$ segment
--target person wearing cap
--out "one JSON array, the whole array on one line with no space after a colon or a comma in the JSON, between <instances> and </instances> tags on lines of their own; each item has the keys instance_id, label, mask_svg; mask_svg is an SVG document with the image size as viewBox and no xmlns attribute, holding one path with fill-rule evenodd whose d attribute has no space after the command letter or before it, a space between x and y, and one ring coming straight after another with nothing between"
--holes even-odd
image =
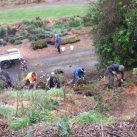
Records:
<instances>
[{"instance_id":1,"label":"person wearing cap","mask_svg":"<svg viewBox=\"0 0 137 137\"><path fill-rule=\"evenodd\" d=\"M36 88L37 80L37 76L36 72L30 72L30 74L29 72L25 78L25 85L29 85L29 89Z\"/></svg>"},{"instance_id":2,"label":"person wearing cap","mask_svg":"<svg viewBox=\"0 0 137 137\"><path fill-rule=\"evenodd\" d=\"M56 77L54 72L51 72L51 74L47 80L47 84L49 88L59 88L60 86L60 85Z\"/></svg>"},{"instance_id":3,"label":"person wearing cap","mask_svg":"<svg viewBox=\"0 0 137 137\"><path fill-rule=\"evenodd\" d=\"M61 37L59 35L55 34L55 46L57 49L59 54L60 53L61 53L60 47L61 45Z\"/></svg>"},{"instance_id":4,"label":"person wearing cap","mask_svg":"<svg viewBox=\"0 0 137 137\"><path fill-rule=\"evenodd\" d=\"M107 67L107 71L109 75L109 77L108 82L109 80L108 86L109 88L113 88L114 86L114 77L117 73L121 73L121 83L123 83L124 75L124 71L125 67L123 65L115 64L111 64L111 65Z\"/></svg>"},{"instance_id":5,"label":"person wearing cap","mask_svg":"<svg viewBox=\"0 0 137 137\"><path fill-rule=\"evenodd\" d=\"M83 77L84 77L85 73L85 69L81 67L77 67L74 71L72 75L72 79L73 79L72 83L78 82L77 81L77 80Z\"/></svg>"},{"instance_id":6,"label":"person wearing cap","mask_svg":"<svg viewBox=\"0 0 137 137\"><path fill-rule=\"evenodd\" d=\"M6 88L13 87L14 87L12 81L12 80L9 73L7 71L3 70L0 69L0 79L1 79L5 82L5 86Z\"/></svg>"}]
</instances>

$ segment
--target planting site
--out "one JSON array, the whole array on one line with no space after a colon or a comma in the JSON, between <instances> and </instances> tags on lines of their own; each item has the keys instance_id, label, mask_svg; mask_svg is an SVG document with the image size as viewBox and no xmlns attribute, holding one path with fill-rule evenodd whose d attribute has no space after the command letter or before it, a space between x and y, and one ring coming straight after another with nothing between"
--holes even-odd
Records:
<instances>
[{"instance_id":1,"label":"planting site","mask_svg":"<svg viewBox=\"0 0 137 137\"><path fill-rule=\"evenodd\" d=\"M137 28L134 18L137 12L137 3L133 0L120 1L114 0L115 1L105 0L102 2L98 0L16 0L0 0L0 137L137 137L137 84L136 49L136 36ZM130 13L132 17L128 18Z\"/></svg>"}]
</instances>

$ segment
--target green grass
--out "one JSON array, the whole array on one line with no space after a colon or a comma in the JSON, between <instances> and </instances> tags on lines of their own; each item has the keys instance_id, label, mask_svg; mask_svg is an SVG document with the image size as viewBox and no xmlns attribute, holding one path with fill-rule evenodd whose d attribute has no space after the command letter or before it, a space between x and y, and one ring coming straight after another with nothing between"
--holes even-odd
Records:
<instances>
[{"instance_id":1,"label":"green grass","mask_svg":"<svg viewBox=\"0 0 137 137\"><path fill-rule=\"evenodd\" d=\"M0 22L16 22L24 20L31 19L37 16L38 16L44 19L50 17L58 17L67 16L80 15L84 15L86 12L86 6L78 5L63 5L59 6L60 5L56 6L45 6L33 7L19 8L0 10Z\"/></svg>"},{"instance_id":2,"label":"green grass","mask_svg":"<svg viewBox=\"0 0 137 137\"><path fill-rule=\"evenodd\" d=\"M0 104L0 118L1 116L5 118L9 118L13 116L14 113L15 115L15 109L8 105L6 105Z\"/></svg>"},{"instance_id":3,"label":"green grass","mask_svg":"<svg viewBox=\"0 0 137 137\"><path fill-rule=\"evenodd\" d=\"M83 112L76 116L71 120L73 120L80 123L84 124L99 123L99 125L102 121L103 124L110 124L114 123L116 119L114 118L116 117L110 116L106 116L96 111L90 111L88 112Z\"/></svg>"},{"instance_id":4,"label":"green grass","mask_svg":"<svg viewBox=\"0 0 137 137\"><path fill-rule=\"evenodd\" d=\"M25 117L21 117L23 118L19 118L10 122L10 128L14 129L15 130L21 129L29 125L29 119Z\"/></svg>"}]
</instances>

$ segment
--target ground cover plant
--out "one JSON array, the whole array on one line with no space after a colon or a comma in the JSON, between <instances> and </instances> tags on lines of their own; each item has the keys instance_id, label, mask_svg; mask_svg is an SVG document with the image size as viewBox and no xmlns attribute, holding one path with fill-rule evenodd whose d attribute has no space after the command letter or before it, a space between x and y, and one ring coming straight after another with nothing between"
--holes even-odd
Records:
<instances>
[{"instance_id":1,"label":"ground cover plant","mask_svg":"<svg viewBox=\"0 0 137 137\"><path fill-rule=\"evenodd\" d=\"M47 47L47 44L54 44L54 38L55 34L57 34L61 36L67 35L71 30L79 29L82 27L84 27L84 24L83 17L75 16L74 17L55 19L55 17L53 22L51 22L47 19L48 20L43 20L39 17L37 17L31 20L25 20L12 26L9 25L3 26L0 27L0 45L3 46L10 44L16 45L21 44L23 39L29 39L27 40L31 41L31 48L35 50ZM71 37L62 39L62 43L63 45L66 44L78 42L80 39L74 36Z\"/></svg>"}]
</instances>

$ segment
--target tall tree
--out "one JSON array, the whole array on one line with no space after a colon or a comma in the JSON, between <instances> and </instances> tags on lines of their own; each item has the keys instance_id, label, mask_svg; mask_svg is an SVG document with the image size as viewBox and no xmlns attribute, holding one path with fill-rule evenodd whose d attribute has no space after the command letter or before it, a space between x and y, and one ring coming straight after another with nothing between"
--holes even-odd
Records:
<instances>
[{"instance_id":1,"label":"tall tree","mask_svg":"<svg viewBox=\"0 0 137 137\"><path fill-rule=\"evenodd\" d=\"M90 19L91 24L93 25L94 33L93 32L94 38L94 45L99 56L99 60L101 65L106 65L113 61L116 63L125 64L123 65L130 66L136 64L137 64L137 38L136 40L137 34L137 0L99 0L95 3L90 3L89 8L87 15Z\"/></svg>"}]
</instances>

